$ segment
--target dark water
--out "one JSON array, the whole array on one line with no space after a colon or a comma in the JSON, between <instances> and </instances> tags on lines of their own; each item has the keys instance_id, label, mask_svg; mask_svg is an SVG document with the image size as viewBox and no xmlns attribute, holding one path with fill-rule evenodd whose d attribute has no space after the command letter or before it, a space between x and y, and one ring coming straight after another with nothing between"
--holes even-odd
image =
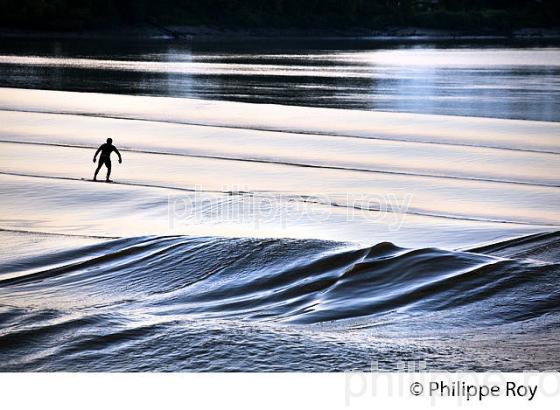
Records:
<instances>
[{"instance_id":1,"label":"dark water","mask_svg":"<svg viewBox=\"0 0 560 410\"><path fill-rule=\"evenodd\" d=\"M544 42L456 41L408 42L360 40L221 40L208 41L139 40L135 41L93 40L3 40L0 46L0 86L165 96L172 96L265 103L358 109L556 121L560 121L560 52L557 45ZM39 60L29 60L34 56L43 57ZM23 61L13 56L27 57Z\"/></svg>"},{"instance_id":2,"label":"dark water","mask_svg":"<svg viewBox=\"0 0 560 410\"><path fill-rule=\"evenodd\" d=\"M126 238L2 263L0 269L1 322L0 341L0 370L329 370L368 369L370 360L381 360L384 368L395 369L402 360L426 360L433 369L485 370L554 369L560 300L558 284L558 232L528 236L467 251L447 251L433 248L404 249L387 242L361 249L340 243L310 240L167 237ZM548 348L522 352L515 346L537 340Z\"/></svg>"}]
</instances>

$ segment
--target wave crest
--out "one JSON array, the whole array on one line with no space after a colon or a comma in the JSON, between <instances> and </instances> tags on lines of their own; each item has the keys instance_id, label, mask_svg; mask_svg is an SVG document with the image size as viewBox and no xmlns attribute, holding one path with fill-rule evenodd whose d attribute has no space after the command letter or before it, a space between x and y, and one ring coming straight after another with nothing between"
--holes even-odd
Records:
<instances>
[{"instance_id":1,"label":"wave crest","mask_svg":"<svg viewBox=\"0 0 560 410\"><path fill-rule=\"evenodd\" d=\"M161 315L184 315L207 318L231 318L305 324L350 320L363 324L374 323L390 314L429 322L434 318L446 325L491 325L536 317L560 310L560 295L557 279L560 264L550 259L551 249L558 249L560 233L527 236L467 251L454 251L431 248L405 249L388 242L357 249L349 244L312 240L268 239L235 239L204 237L144 237L120 239L0 265L0 292L8 304L22 298L40 305L64 304L76 308L111 305ZM535 258L544 247L548 250L546 261ZM509 249L514 257L506 256Z\"/></svg>"}]
</instances>

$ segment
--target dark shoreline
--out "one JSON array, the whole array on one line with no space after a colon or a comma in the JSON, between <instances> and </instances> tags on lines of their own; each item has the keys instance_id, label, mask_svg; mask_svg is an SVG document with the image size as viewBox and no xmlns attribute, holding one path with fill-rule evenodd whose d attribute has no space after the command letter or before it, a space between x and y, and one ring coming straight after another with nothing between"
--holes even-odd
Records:
<instances>
[{"instance_id":1,"label":"dark shoreline","mask_svg":"<svg viewBox=\"0 0 560 410\"><path fill-rule=\"evenodd\" d=\"M99 29L79 31L41 31L6 29L0 28L0 38L29 39L43 38L58 39L172 39L183 40L231 38L357 38L377 40L416 40L489 39L508 39L551 40L560 39L560 28L525 28L506 32L494 30L477 30L473 31L455 30L441 30L410 27L399 27L383 30L374 30L361 28L340 30L324 29L300 29L296 28L282 29L262 28L248 29L228 28L205 26L181 26L149 27L126 27L115 29Z\"/></svg>"}]
</instances>

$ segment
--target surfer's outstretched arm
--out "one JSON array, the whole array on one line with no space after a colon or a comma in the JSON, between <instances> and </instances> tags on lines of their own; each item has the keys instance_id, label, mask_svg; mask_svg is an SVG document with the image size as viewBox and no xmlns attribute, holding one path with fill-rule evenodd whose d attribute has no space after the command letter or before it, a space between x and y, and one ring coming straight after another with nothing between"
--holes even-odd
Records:
<instances>
[{"instance_id":1,"label":"surfer's outstretched arm","mask_svg":"<svg viewBox=\"0 0 560 410\"><path fill-rule=\"evenodd\" d=\"M95 164L98 155L102 148L101 145L97 150L94 156L93 161Z\"/></svg>"},{"instance_id":2,"label":"surfer's outstretched arm","mask_svg":"<svg viewBox=\"0 0 560 410\"><path fill-rule=\"evenodd\" d=\"M122 163L122 158L120 153L116 147L114 147L114 150L117 155L119 159L119 163Z\"/></svg>"}]
</instances>

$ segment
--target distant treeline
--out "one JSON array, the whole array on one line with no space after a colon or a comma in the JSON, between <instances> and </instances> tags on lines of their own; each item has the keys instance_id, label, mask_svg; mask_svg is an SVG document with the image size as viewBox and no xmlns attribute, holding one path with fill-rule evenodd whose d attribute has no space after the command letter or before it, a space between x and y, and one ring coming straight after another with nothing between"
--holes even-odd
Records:
<instances>
[{"instance_id":1,"label":"distant treeline","mask_svg":"<svg viewBox=\"0 0 560 410\"><path fill-rule=\"evenodd\" d=\"M550 27L560 25L560 0L430 0L424 1L402 0L157 0L0 0L0 25L5 28L31 29L64 31L97 28L113 28L154 22L161 24L188 25L204 25L233 28L333 28L337 29L358 28L382 29L392 26L413 26L443 29L484 29L505 30L523 27Z\"/></svg>"}]
</instances>

